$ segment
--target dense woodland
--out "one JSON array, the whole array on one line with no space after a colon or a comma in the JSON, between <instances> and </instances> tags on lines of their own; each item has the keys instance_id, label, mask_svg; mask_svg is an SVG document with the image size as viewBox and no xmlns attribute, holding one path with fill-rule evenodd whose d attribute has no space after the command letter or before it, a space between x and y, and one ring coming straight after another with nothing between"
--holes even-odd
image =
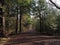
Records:
<instances>
[{"instance_id":1,"label":"dense woodland","mask_svg":"<svg viewBox=\"0 0 60 45\"><path fill-rule=\"evenodd\" d=\"M60 35L60 12L59 8L55 3L50 0L50 3L46 2L46 0L0 0L0 37L3 36L7 36L13 34L25 33L26 31L26 33L29 32L35 32L40 34L53 35L57 35L55 36Z\"/></svg>"}]
</instances>

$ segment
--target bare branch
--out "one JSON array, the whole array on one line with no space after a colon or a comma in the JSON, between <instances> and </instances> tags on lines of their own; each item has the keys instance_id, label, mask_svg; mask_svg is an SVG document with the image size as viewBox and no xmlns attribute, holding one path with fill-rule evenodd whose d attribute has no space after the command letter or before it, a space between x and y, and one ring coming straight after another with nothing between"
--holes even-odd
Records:
<instances>
[{"instance_id":1,"label":"bare branch","mask_svg":"<svg viewBox=\"0 0 60 45\"><path fill-rule=\"evenodd\" d=\"M56 2L55 4L52 0L48 0L52 3L52 5L53 3L56 8L60 9L60 8L57 4L56 6Z\"/></svg>"}]
</instances>

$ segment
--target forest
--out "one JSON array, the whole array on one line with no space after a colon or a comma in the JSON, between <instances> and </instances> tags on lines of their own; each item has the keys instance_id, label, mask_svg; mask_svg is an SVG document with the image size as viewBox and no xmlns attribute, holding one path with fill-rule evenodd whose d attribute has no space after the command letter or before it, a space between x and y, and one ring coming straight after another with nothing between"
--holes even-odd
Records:
<instances>
[{"instance_id":1,"label":"forest","mask_svg":"<svg viewBox=\"0 0 60 45\"><path fill-rule=\"evenodd\" d=\"M7 37L10 35L13 35L23 33L37 33L45 35L47 35L60 36L60 9L59 11L60 7L59 6L55 4L52 0L49 0L48 2L45 0L0 0L0 37L8 36Z\"/></svg>"},{"instance_id":2,"label":"forest","mask_svg":"<svg viewBox=\"0 0 60 45\"><path fill-rule=\"evenodd\" d=\"M60 0L0 0L0 45L60 45Z\"/></svg>"}]
</instances>

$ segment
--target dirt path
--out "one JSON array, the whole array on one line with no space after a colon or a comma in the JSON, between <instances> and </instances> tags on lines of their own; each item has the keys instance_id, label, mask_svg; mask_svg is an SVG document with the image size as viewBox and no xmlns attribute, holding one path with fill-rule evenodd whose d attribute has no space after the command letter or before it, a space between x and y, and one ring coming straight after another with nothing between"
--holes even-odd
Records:
<instances>
[{"instance_id":1,"label":"dirt path","mask_svg":"<svg viewBox=\"0 0 60 45\"><path fill-rule=\"evenodd\" d=\"M35 45L35 42L39 42L39 44L42 40L46 40L44 41L48 40L50 41L51 40L59 40L60 42L60 36L45 36L41 35L43 36L39 35L35 35L25 34L22 34L18 35L10 37L10 40L3 45Z\"/></svg>"}]
</instances>

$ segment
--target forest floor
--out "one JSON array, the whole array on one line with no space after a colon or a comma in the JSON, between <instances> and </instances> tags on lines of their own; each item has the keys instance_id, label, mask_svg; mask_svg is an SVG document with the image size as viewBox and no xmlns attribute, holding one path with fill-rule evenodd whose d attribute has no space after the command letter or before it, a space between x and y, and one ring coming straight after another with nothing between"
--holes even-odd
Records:
<instances>
[{"instance_id":1,"label":"forest floor","mask_svg":"<svg viewBox=\"0 0 60 45\"><path fill-rule=\"evenodd\" d=\"M60 36L48 36L42 35L38 34L40 35L36 34L20 34L12 36L11 36L7 38L2 38L2 42L0 42L0 45L60 45ZM0 38L0 40L1 40L1 39Z\"/></svg>"}]
</instances>

